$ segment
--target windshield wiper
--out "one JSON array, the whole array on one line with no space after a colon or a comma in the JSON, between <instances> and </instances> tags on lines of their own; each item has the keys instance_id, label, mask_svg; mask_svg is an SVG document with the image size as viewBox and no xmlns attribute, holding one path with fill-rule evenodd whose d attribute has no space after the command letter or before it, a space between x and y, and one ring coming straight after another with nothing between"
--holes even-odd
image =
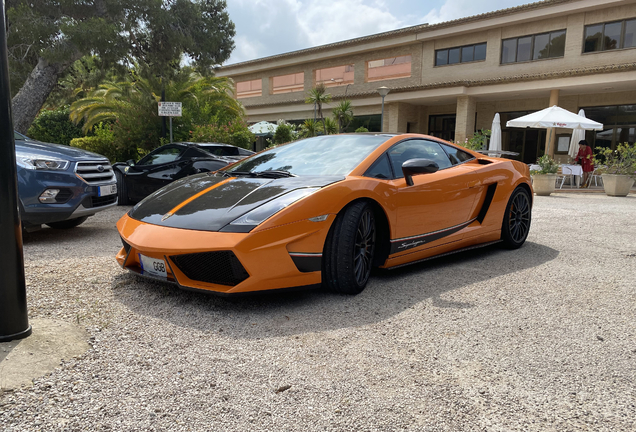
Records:
<instances>
[{"instance_id":1,"label":"windshield wiper","mask_svg":"<svg viewBox=\"0 0 636 432\"><path fill-rule=\"evenodd\" d=\"M276 178L287 177L296 177L296 176L288 171L282 170L268 170L264 171L260 171L251 173L253 174L260 177Z\"/></svg>"},{"instance_id":2,"label":"windshield wiper","mask_svg":"<svg viewBox=\"0 0 636 432\"><path fill-rule=\"evenodd\" d=\"M224 171L223 174L225 176L247 176L252 177L273 178L292 177L296 177L295 175L287 171L281 170L267 170L265 171L256 171L252 172L244 171Z\"/></svg>"}]
</instances>

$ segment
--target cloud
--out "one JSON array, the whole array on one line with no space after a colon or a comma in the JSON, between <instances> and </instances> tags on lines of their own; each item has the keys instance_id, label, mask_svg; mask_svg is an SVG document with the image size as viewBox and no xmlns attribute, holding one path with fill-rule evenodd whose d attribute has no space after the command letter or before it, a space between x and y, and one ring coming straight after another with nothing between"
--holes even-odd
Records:
<instances>
[{"instance_id":1,"label":"cloud","mask_svg":"<svg viewBox=\"0 0 636 432\"><path fill-rule=\"evenodd\" d=\"M346 2L338 0L231 0L227 2L231 19L235 22L237 34L235 38L236 48L227 64L244 61L367 35L403 27L404 23L391 13L383 1L350 0Z\"/></svg>"},{"instance_id":2,"label":"cloud","mask_svg":"<svg viewBox=\"0 0 636 432\"><path fill-rule=\"evenodd\" d=\"M446 0L442 6L433 9L424 16L423 21L430 24L434 24L493 11L517 6L528 2L529 1L509 0L490 0L481 2L472 0Z\"/></svg>"},{"instance_id":3,"label":"cloud","mask_svg":"<svg viewBox=\"0 0 636 432\"><path fill-rule=\"evenodd\" d=\"M529 0L433 0L425 3L420 0L234 0L228 0L228 9L231 19L235 22L237 33L235 38L236 48L227 64L235 63L340 41L424 23L432 24L522 4Z\"/></svg>"}]
</instances>

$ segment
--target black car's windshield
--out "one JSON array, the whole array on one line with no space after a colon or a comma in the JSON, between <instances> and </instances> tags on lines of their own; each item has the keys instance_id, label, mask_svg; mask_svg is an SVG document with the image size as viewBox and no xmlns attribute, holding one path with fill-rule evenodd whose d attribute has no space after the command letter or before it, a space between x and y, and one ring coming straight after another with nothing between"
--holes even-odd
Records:
<instances>
[{"instance_id":1,"label":"black car's windshield","mask_svg":"<svg viewBox=\"0 0 636 432\"><path fill-rule=\"evenodd\" d=\"M349 135L335 135L314 137L298 141L269 150L244 160L232 166L227 172L239 174L252 173L268 171L279 171L288 173L292 175L347 175L372 152L390 137L386 135L373 135L351 134Z\"/></svg>"}]
</instances>

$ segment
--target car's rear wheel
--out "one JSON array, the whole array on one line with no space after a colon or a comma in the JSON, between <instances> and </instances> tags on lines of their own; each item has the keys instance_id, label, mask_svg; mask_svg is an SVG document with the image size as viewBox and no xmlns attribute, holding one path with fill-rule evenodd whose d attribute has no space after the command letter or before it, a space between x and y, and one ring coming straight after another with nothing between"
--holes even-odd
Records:
<instances>
[{"instance_id":1,"label":"car's rear wheel","mask_svg":"<svg viewBox=\"0 0 636 432\"><path fill-rule=\"evenodd\" d=\"M513 193L509 200L506 209L502 226L502 231L501 238L505 247L509 249L516 249L522 246L528 235L531 222L531 209L530 196L527 190L522 187L518 187Z\"/></svg>"},{"instance_id":2,"label":"car's rear wheel","mask_svg":"<svg viewBox=\"0 0 636 432\"><path fill-rule=\"evenodd\" d=\"M323 270L322 274L323 284L328 290L338 293L355 295L361 292L365 287L370 276L375 251L376 233L376 223L373 208L368 202L357 202L347 207L338 215L328 235L323 256Z\"/></svg>"},{"instance_id":3,"label":"car's rear wheel","mask_svg":"<svg viewBox=\"0 0 636 432\"><path fill-rule=\"evenodd\" d=\"M57 229L68 229L73 228L78 226L87 220L89 216L85 216L81 217L63 221L47 223L46 225L52 228Z\"/></svg>"},{"instance_id":4,"label":"car's rear wheel","mask_svg":"<svg viewBox=\"0 0 636 432\"><path fill-rule=\"evenodd\" d=\"M126 183L123 174L117 170L115 170L115 174L117 183L117 191L118 205L129 205L128 193Z\"/></svg>"}]
</instances>

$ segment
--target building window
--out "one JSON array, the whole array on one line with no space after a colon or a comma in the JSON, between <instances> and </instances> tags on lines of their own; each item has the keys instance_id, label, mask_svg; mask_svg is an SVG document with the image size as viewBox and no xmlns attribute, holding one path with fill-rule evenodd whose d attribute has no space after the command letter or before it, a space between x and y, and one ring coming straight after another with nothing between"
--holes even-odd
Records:
<instances>
[{"instance_id":1,"label":"building window","mask_svg":"<svg viewBox=\"0 0 636 432\"><path fill-rule=\"evenodd\" d=\"M390 79L409 77L411 76L411 55L403 56L371 61L367 62L367 81L369 82Z\"/></svg>"},{"instance_id":2,"label":"building window","mask_svg":"<svg viewBox=\"0 0 636 432\"><path fill-rule=\"evenodd\" d=\"M447 141L453 142L455 138L456 116L454 113L449 115L429 115L429 124L428 135L443 139Z\"/></svg>"},{"instance_id":3,"label":"building window","mask_svg":"<svg viewBox=\"0 0 636 432\"><path fill-rule=\"evenodd\" d=\"M531 61L564 56L566 32L565 30L561 30L552 32L502 40L502 46L501 63L506 64L510 63Z\"/></svg>"},{"instance_id":4,"label":"building window","mask_svg":"<svg viewBox=\"0 0 636 432\"><path fill-rule=\"evenodd\" d=\"M237 98L242 98L251 97L262 96L262 82L261 78L256 80L246 81L236 83L236 92Z\"/></svg>"},{"instance_id":5,"label":"building window","mask_svg":"<svg viewBox=\"0 0 636 432\"><path fill-rule=\"evenodd\" d=\"M302 91L304 90L304 72L300 72L300 73L278 76L272 78L272 94L278 94Z\"/></svg>"},{"instance_id":6,"label":"building window","mask_svg":"<svg viewBox=\"0 0 636 432\"><path fill-rule=\"evenodd\" d=\"M436 50L435 65L438 66L477 61L482 61L486 59L486 43L482 43L471 45L446 49Z\"/></svg>"},{"instance_id":7,"label":"building window","mask_svg":"<svg viewBox=\"0 0 636 432\"><path fill-rule=\"evenodd\" d=\"M584 52L594 52L610 50L622 48L629 48L636 47L636 19L590 25L585 27Z\"/></svg>"},{"instance_id":8,"label":"building window","mask_svg":"<svg viewBox=\"0 0 636 432\"><path fill-rule=\"evenodd\" d=\"M586 117L604 124L604 129L601 131L586 131L586 139L593 148L607 147L613 149L620 143L625 143L634 144L636 141L636 105L623 105L619 106L584 107Z\"/></svg>"},{"instance_id":9,"label":"building window","mask_svg":"<svg viewBox=\"0 0 636 432\"><path fill-rule=\"evenodd\" d=\"M316 84L324 84L326 87L350 84L354 84L354 65L345 65L334 67L315 70L315 80Z\"/></svg>"}]
</instances>

